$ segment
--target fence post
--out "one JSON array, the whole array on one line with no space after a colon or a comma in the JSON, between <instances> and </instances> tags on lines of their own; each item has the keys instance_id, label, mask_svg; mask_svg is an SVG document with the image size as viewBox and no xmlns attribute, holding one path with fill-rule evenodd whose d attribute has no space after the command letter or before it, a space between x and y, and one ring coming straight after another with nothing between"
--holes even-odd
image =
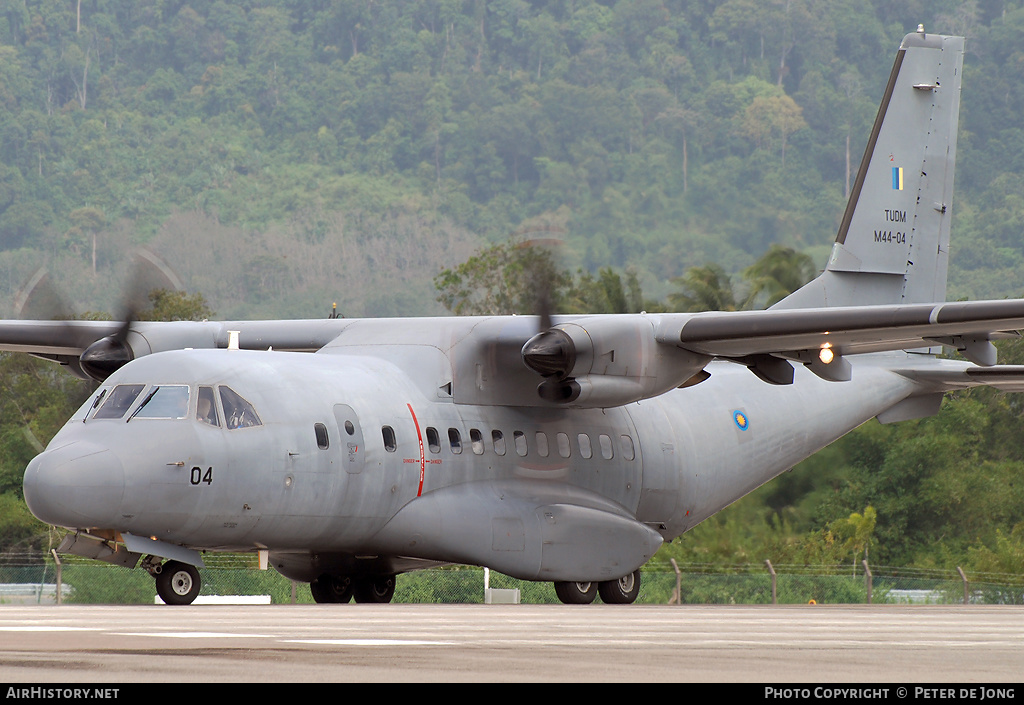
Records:
<instances>
[{"instance_id":1,"label":"fence post","mask_svg":"<svg viewBox=\"0 0 1024 705\"><path fill-rule=\"evenodd\" d=\"M777 579L776 574L770 560L766 559L765 561L771 576L771 582L772 604L777 606Z\"/></svg>"},{"instance_id":2,"label":"fence post","mask_svg":"<svg viewBox=\"0 0 1024 705\"><path fill-rule=\"evenodd\" d=\"M962 580L963 584L963 604L969 604L969 586L968 581L965 574L958 565L957 570Z\"/></svg>"},{"instance_id":3,"label":"fence post","mask_svg":"<svg viewBox=\"0 0 1024 705\"><path fill-rule=\"evenodd\" d=\"M56 576L55 580L56 586L56 605L62 605L62 564L55 550L51 548L51 552L54 558L56 566Z\"/></svg>"},{"instance_id":4,"label":"fence post","mask_svg":"<svg viewBox=\"0 0 1024 705\"><path fill-rule=\"evenodd\" d=\"M861 561L865 571L867 591L867 604L872 604L872 586L873 578L867 561L866 559Z\"/></svg>"},{"instance_id":5,"label":"fence post","mask_svg":"<svg viewBox=\"0 0 1024 705\"><path fill-rule=\"evenodd\" d=\"M670 561L676 574L676 588L673 600L669 600L671 605L674 600L675 604L681 605L681 572L676 561L673 557Z\"/></svg>"}]
</instances>

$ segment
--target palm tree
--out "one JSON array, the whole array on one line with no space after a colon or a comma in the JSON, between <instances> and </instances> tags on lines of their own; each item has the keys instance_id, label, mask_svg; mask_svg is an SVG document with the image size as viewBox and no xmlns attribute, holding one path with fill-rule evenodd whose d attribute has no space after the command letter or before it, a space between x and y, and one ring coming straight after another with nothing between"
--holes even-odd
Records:
<instances>
[{"instance_id":1,"label":"palm tree","mask_svg":"<svg viewBox=\"0 0 1024 705\"><path fill-rule=\"evenodd\" d=\"M691 267L684 276L672 279L673 283L681 288L680 292L669 294L669 303L674 310L688 312L713 311L734 311L738 309L736 296L730 278L719 265L712 263L699 267Z\"/></svg>"},{"instance_id":2,"label":"palm tree","mask_svg":"<svg viewBox=\"0 0 1024 705\"><path fill-rule=\"evenodd\" d=\"M801 287L813 278L816 273L815 265L809 256L791 248L773 244L770 249L752 265L743 271L743 277L749 284L750 288L743 308L754 308L756 300L763 299L765 308L773 305Z\"/></svg>"}]
</instances>

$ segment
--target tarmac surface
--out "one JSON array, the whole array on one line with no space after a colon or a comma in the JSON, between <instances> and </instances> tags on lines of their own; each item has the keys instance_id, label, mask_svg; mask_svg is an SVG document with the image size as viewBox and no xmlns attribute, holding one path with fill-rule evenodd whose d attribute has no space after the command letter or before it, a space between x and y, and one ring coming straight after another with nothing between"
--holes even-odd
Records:
<instances>
[{"instance_id":1,"label":"tarmac surface","mask_svg":"<svg viewBox=\"0 0 1024 705\"><path fill-rule=\"evenodd\" d=\"M1024 607L959 606L758 606L364 605L37 606L0 606L0 684L190 682L225 683L342 682L685 682L785 684L790 683L1016 683L1024 679Z\"/></svg>"}]
</instances>

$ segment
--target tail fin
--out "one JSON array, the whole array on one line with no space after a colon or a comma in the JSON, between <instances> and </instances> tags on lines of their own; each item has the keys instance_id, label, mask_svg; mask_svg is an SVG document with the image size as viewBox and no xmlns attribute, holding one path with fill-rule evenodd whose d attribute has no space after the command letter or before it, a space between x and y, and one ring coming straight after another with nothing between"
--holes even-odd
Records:
<instances>
[{"instance_id":1,"label":"tail fin","mask_svg":"<svg viewBox=\"0 0 1024 705\"><path fill-rule=\"evenodd\" d=\"M964 38L925 34L922 29L905 37L898 52L826 270L821 276L771 308L787 308L937 302L945 299L952 198L964 43Z\"/></svg>"}]
</instances>

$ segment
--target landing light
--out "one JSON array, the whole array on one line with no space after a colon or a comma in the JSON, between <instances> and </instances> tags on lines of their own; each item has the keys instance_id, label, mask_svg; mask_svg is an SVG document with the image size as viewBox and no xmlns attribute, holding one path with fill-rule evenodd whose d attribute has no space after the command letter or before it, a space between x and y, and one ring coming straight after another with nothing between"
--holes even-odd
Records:
<instances>
[{"instance_id":1,"label":"landing light","mask_svg":"<svg viewBox=\"0 0 1024 705\"><path fill-rule=\"evenodd\" d=\"M831 363L834 358L834 354L829 345L827 343L826 346L821 348L819 354L819 358L822 363L827 365Z\"/></svg>"}]
</instances>

